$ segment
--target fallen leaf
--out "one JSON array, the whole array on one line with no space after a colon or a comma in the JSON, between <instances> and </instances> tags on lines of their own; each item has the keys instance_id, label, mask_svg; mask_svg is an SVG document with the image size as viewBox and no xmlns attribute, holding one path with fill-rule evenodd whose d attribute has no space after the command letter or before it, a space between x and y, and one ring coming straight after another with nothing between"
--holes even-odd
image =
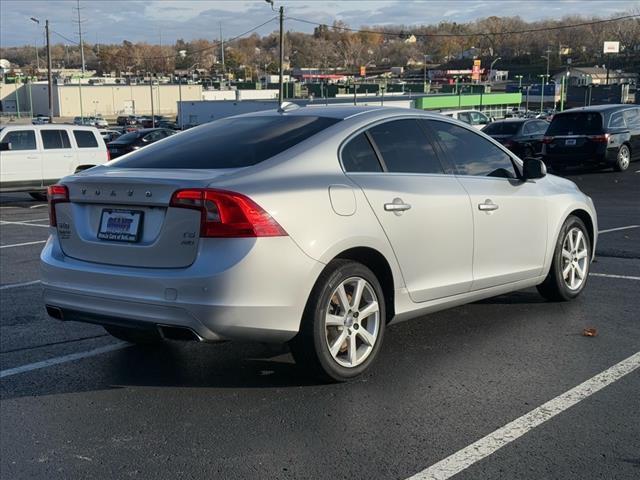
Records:
<instances>
[{"instance_id":1,"label":"fallen leaf","mask_svg":"<svg viewBox=\"0 0 640 480\"><path fill-rule=\"evenodd\" d=\"M597 334L597 329L595 328L587 328L583 329L583 336L592 337L596 336Z\"/></svg>"}]
</instances>

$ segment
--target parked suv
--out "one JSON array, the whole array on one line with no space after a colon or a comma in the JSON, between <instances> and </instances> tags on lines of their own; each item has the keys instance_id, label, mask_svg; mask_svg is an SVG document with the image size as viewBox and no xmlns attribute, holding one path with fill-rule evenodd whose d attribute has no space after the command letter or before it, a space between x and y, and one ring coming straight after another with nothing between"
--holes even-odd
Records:
<instances>
[{"instance_id":1,"label":"parked suv","mask_svg":"<svg viewBox=\"0 0 640 480\"><path fill-rule=\"evenodd\" d=\"M555 115L543 140L543 156L546 163L558 172L572 166L588 165L612 167L617 171L625 171L633 159L640 159L640 107L629 105L599 105L568 110Z\"/></svg>"},{"instance_id":2,"label":"parked suv","mask_svg":"<svg viewBox=\"0 0 640 480\"><path fill-rule=\"evenodd\" d=\"M476 110L454 110L450 111L446 111L440 112L449 117L459 120L472 126L477 129L482 129L486 125L492 122L492 118L481 112Z\"/></svg>"},{"instance_id":3,"label":"parked suv","mask_svg":"<svg viewBox=\"0 0 640 480\"><path fill-rule=\"evenodd\" d=\"M44 198L43 190L49 185L56 183L61 178L87 168L106 163L109 159L105 143L97 129L93 127L52 124L45 125L22 125L8 126L0 129L0 192L26 191L31 192L33 197L40 199Z\"/></svg>"}]
</instances>

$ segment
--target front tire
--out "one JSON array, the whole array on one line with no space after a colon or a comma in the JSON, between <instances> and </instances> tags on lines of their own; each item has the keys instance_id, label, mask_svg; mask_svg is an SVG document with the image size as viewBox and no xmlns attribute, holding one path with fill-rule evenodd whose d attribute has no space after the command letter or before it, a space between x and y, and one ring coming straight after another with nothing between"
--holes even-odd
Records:
<instances>
[{"instance_id":1,"label":"front tire","mask_svg":"<svg viewBox=\"0 0 640 480\"><path fill-rule=\"evenodd\" d=\"M158 331L154 330L145 330L107 325L103 325L104 329L112 336L121 340L135 344L148 345L158 344L163 341Z\"/></svg>"},{"instance_id":2,"label":"front tire","mask_svg":"<svg viewBox=\"0 0 640 480\"><path fill-rule=\"evenodd\" d=\"M381 347L386 323L384 295L380 283L371 270L359 263L347 260L334 260L323 271L312 291L303 315L300 332L290 343L291 351L297 363L325 380L342 382L355 378L367 370L375 360Z\"/></svg>"},{"instance_id":3,"label":"front tire","mask_svg":"<svg viewBox=\"0 0 640 480\"><path fill-rule=\"evenodd\" d=\"M582 220L572 215L567 218L560 231L556 244L550 270L545 280L537 288L540 294L549 301L568 301L578 296L586 285L590 268L591 248L588 232Z\"/></svg>"},{"instance_id":4,"label":"front tire","mask_svg":"<svg viewBox=\"0 0 640 480\"><path fill-rule=\"evenodd\" d=\"M627 170L629 166L630 162L631 155L630 150L628 145L624 144L620 146L616 155L616 161L614 165L614 170L620 172Z\"/></svg>"}]
</instances>

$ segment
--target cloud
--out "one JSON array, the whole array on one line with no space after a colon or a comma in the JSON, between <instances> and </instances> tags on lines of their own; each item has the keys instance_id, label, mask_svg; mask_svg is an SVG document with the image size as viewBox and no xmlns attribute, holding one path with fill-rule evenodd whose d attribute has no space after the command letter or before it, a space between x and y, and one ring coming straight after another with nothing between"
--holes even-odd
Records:
<instances>
[{"instance_id":1,"label":"cloud","mask_svg":"<svg viewBox=\"0 0 640 480\"><path fill-rule=\"evenodd\" d=\"M177 39L217 38L221 22L225 37L235 36L276 15L263 0L220 0L214 1L192 0L163 0L95 1L81 0L85 37L89 43L120 43L124 40L137 41L172 43ZM525 2L518 0L363 0L326 1L314 0L275 0L285 5L287 15L330 24L335 18L344 21L353 27L396 24L407 26L438 23L442 20L464 22L498 13L503 16L520 16L528 21L576 14L591 15L596 12L603 16L637 7L636 0L532 0ZM53 31L77 41L77 26L73 23L75 0L58 0L54 2L42 0L0 0L0 43L3 47L37 43L42 46L42 29L28 19L32 16L50 20ZM286 20L286 28L310 33L314 26L290 20ZM257 32L267 34L277 29L277 23L271 23ZM53 34L53 42L62 41L60 37Z\"/></svg>"}]
</instances>

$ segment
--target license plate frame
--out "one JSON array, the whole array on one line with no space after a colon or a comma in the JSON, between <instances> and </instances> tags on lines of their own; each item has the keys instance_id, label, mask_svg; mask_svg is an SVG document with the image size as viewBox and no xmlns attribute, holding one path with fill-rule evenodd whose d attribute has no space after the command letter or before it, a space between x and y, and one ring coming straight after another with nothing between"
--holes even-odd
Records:
<instances>
[{"instance_id":1,"label":"license plate frame","mask_svg":"<svg viewBox=\"0 0 640 480\"><path fill-rule=\"evenodd\" d=\"M565 139L565 146L576 146L576 139Z\"/></svg>"},{"instance_id":2,"label":"license plate frame","mask_svg":"<svg viewBox=\"0 0 640 480\"><path fill-rule=\"evenodd\" d=\"M138 243L141 237L144 214L143 210L104 208L101 213L100 222L98 226L97 238L101 240L117 242L132 243ZM123 218L126 220L122 222L117 221L113 223L122 223L127 225L126 231L122 226L121 231L117 231L116 225L112 225L112 229L109 229L109 220L112 218ZM130 219L130 223L126 221Z\"/></svg>"}]
</instances>

